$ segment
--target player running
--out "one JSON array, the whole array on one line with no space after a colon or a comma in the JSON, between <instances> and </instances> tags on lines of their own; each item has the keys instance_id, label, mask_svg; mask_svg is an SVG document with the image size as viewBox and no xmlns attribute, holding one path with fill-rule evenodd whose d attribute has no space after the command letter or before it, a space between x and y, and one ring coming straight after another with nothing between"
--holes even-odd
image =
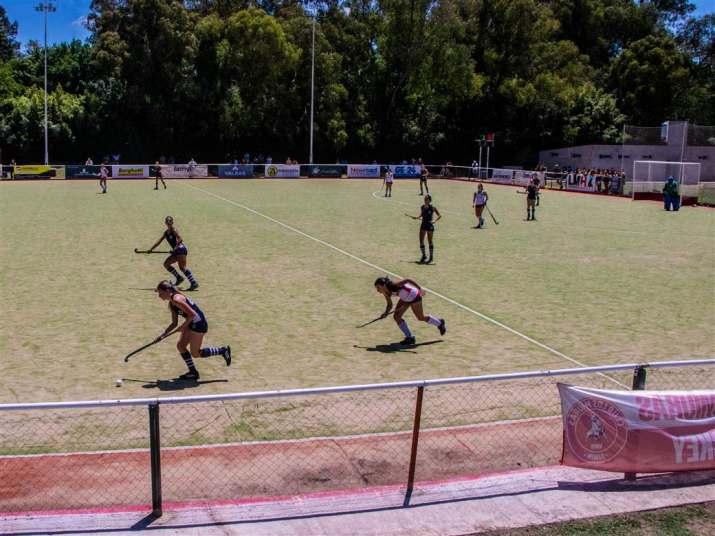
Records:
<instances>
[{"instance_id":1,"label":"player running","mask_svg":"<svg viewBox=\"0 0 715 536\"><path fill-rule=\"evenodd\" d=\"M394 180L394 175L392 171L388 167L388 169L383 180L383 185L385 188L385 192L384 197L391 197L391 193L392 187Z\"/></svg>"},{"instance_id":2,"label":"player running","mask_svg":"<svg viewBox=\"0 0 715 536\"><path fill-rule=\"evenodd\" d=\"M107 181L109 174L109 170L103 163L100 168L100 175L99 184L102 191L101 193L107 193Z\"/></svg>"},{"instance_id":3,"label":"player running","mask_svg":"<svg viewBox=\"0 0 715 536\"><path fill-rule=\"evenodd\" d=\"M185 319L179 330L181 334L176 346L181 356L188 368L188 372L180 376L180 379L189 380L197 380L201 377L195 366L192 358L207 357L221 355L224 359L227 366L231 366L231 346L213 347L200 348L204 336L208 330L208 325L205 315L195 302L183 294L173 285L168 281L161 281L158 285L156 291L161 299L169 301L169 309L172 315L172 322L156 340L160 340L172 332L178 326L178 317L182 315Z\"/></svg>"},{"instance_id":4,"label":"player running","mask_svg":"<svg viewBox=\"0 0 715 536\"><path fill-rule=\"evenodd\" d=\"M165 259L164 264L165 269L171 273L176 279L174 286L180 285L185 280L171 264L178 263L179 267L190 283L189 291L196 290L199 286L192 273L186 266L188 250L179 233L173 225L173 218L167 215L165 222L167 229L160 238L148 251L152 252L165 238L172 249L170 256Z\"/></svg>"},{"instance_id":5,"label":"player running","mask_svg":"<svg viewBox=\"0 0 715 536\"><path fill-rule=\"evenodd\" d=\"M409 216L414 219L420 219L421 221L419 236L421 255L421 259L417 262L420 264L428 264L432 262L434 254L433 235L435 229L434 224L441 219L441 215L438 209L431 204L432 197L429 195L424 196L424 203L421 207L421 212L420 216ZM427 235L429 247L429 259L426 257L424 241L425 235ZM433 221L434 214L438 217Z\"/></svg>"},{"instance_id":6,"label":"player running","mask_svg":"<svg viewBox=\"0 0 715 536\"><path fill-rule=\"evenodd\" d=\"M410 308L417 319L433 325L437 327L441 335L446 334L446 323L444 319L439 319L433 316L423 314L422 297L424 292L418 284L410 279L393 282L386 276L377 279L374 284L377 291L384 296L387 304L382 317L387 317L393 310L392 295L399 296L398 302L394 310L394 320L406 338L399 344L408 345L414 345L416 340L403 317L405 311Z\"/></svg>"},{"instance_id":7,"label":"player running","mask_svg":"<svg viewBox=\"0 0 715 536\"><path fill-rule=\"evenodd\" d=\"M158 184L160 180L165 190L167 187L163 177L163 173L159 161L156 161L154 166L155 186L154 190L159 190Z\"/></svg>"},{"instance_id":8,"label":"player running","mask_svg":"<svg viewBox=\"0 0 715 536\"><path fill-rule=\"evenodd\" d=\"M488 194L483 189L483 184L480 182L478 185L477 190L473 196L473 207L475 210L475 214L477 218L477 225L474 229L478 229L483 227L485 221L482 215L483 212L488 200Z\"/></svg>"}]
</instances>

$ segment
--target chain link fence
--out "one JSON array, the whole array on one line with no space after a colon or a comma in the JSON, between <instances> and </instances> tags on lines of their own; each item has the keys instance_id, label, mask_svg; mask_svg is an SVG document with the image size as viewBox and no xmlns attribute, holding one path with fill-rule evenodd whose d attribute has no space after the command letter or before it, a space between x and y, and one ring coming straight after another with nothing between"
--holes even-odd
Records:
<instances>
[{"instance_id":1,"label":"chain link fence","mask_svg":"<svg viewBox=\"0 0 715 536\"><path fill-rule=\"evenodd\" d=\"M387 384L195 397L56 404L16 404L0 406L0 512L27 512L65 509L152 508L158 515L163 507L202 501L232 501L378 486L398 486L410 490L414 481L433 481L558 463L561 451L560 403L556 383L561 382L588 387L627 390L633 385L634 370L648 369L647 389L712 389L715 382L715 359L628 365Z\"/></svg>"}]
</instances>

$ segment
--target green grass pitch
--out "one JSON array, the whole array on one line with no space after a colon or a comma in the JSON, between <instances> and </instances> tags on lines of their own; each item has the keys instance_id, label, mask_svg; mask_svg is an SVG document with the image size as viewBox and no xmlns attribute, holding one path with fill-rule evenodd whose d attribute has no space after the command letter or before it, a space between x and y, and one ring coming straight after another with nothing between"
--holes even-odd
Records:
<instances>
[{"instance_id":1,"label":"green grass pitch","mask_svg":"<svg viewBox=\"0 0 715 536\"><path fill-rule=\"evenodd\" d=\"M550 191L543 192L536 222L525 222L525 199L512 187L485 185L498 226L487 217L486 229L477 231L470 200L475 184L433 180L430 184L435 206L444 214L435 234L436 262L430 266L419 266L418 224L403 213L417 214L421 202L416 181L396 181L391 200L380 197L378 180L214 180L170 181L168 190L153 191L153 181L110 181L108 195L100 195L93 180L0 183L0 291L4 331L0 345L0 403L199 394L419 379L627 362L711 357L715 352L715 210L686 207L678 213L666 213L660 204ZM210 326L204 345L232 344L235 362L228 370L219 356L198 361L203 380L226 380L179 391L162 392L143 387L148 381L173 378L185 370L171 338L146 350L125 365L123 356L159 335L171 320L166 305L150 289L167 276L160 255L136 255L133 248L148 248L164 231L163 217L171 214L189 249L188 263L202 287L190 296L205 310ZM447 319L448 333L442 338L433 326L417 322L409 311L405 318L422 346L387 352L403 336L390 318L358 330L356 326L382 313L384 301L372 286L385 270L410 278L442 295L426 294L424 311ZM115 388L115 378L142 379Z\"/></svg>"}]
</instances>

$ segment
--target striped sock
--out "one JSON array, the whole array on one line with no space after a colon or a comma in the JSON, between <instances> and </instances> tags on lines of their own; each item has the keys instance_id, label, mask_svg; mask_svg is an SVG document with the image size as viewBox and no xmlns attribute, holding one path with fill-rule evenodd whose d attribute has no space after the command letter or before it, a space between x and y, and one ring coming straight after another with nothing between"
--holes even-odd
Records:
<instances>
[{"instance_id":1,"label":"striped sock","mask_svg":"<svg viewBox=\"0 0 715 536\"><path fill-rule=\"evenodd\" d=\"M225 347L204 347L206 348L201 348L200 353L201 357L207 357L211 356L222 355L225 351Z\"/></svg>"},{"instance_id":2,"label":"striped sock","mask_svg":"<svg viewBox=\"0 0 715 536\"><path fill-rule=\"evenodd\" d=\"M403 318L398 324L398 325L400 329L406 337L411 337L412 335L410 330L405 320Z\"/></svg>"},{"instance_id":3,"label":"striped sock","mask_svg":"<svg viewBox=\"0 0 715 536\"><path fill-rule=\"evenodd\" d=\"M171 273L175 278L177 280L178 280L180 276L177 270L172 266L171 266L167 268L167 271Z\"/></svg>"},{"instance_id":4,"label":"striped sock","mask_svg":"<svg viewBox=\"0 0 715 536\"><path fill-rule=\"evenodd\" d=\"M180 354L185 363L190 371L196 371L195 366L190 352L189 351L185 351Z\"/></svg>"},{"instance_id":5,"label":"striped sock","mask_svg":"<svg viewBox=\"0 0 715 536\"><path fill-rule=\"evenodd\" d=\"M427 315L427 322L435 326L439 326L441 323L441 321L431 315Z\"/></svg>"},{"instance_id":6,"label":"striped sock","mask_svg":"<svg viewBox=\"0 0 715 536\"><path fill-rule=\"evenodd\" d=\"M190 283L190 284L194 285L198 284L197 283L191 271L187 268L187 269L182 270L183 272L186 276Z\"/></svg>"}]
</instances>

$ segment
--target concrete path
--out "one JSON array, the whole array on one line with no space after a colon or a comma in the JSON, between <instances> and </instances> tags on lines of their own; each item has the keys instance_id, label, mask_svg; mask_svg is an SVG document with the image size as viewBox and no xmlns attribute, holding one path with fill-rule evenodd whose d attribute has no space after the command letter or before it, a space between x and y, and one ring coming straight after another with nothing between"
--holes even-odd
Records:
<instances>
[{"instance_id":1,"label":"concrete path","mask_svg":"<svg viewBox=\"0 0 715 536\"><path fill-rule=\"evenodd\" d=\"M168 505L162 518L152 520L147 511L74 513L55 512L37 515L0 517L0 534L112 534L145 530L158 535L181 534L211 535L226 534L244 534L272 536L295 535L405 535L424 534L455 535L549 523L715 500L715 471L644 476L627 483L617 474L553 466L415 486L406 507L404 488L395 486L333 492L255 501L217 502L201 505Z\"/></svg>"}]
</instances>

